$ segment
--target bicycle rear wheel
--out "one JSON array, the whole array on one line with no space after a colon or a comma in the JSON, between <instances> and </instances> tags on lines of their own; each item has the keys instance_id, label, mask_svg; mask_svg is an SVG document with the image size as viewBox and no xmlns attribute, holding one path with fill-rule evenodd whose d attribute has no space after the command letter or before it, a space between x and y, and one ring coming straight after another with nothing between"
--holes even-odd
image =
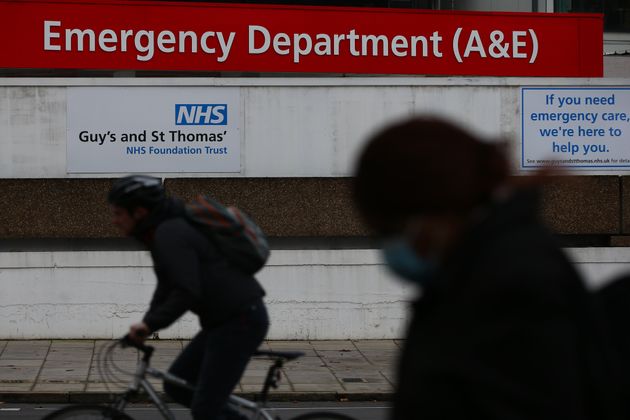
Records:
<instances>
[{"instance_id":1,"label":"bicycle rear wheel","mask_svg":"<svg viewBox=\"0 0 630 420\"><path fill-rule=\"evenodd\" d=\"M68 406L50 413L43 418L43 420L132 420L132 418L126 414L110 407L97 405L74 405L72 406Z\"/></svg>"},{"instance_id":2,"label":"bicycle rear wheel","mask_svg":"<svg viewBox=\"0 0 630 420\"><path fill-rule=\"evenodd\" d=\"M316 412L303 414L293 418L290 420L355 420L354 418L346 415L333 412L327 412L321 411L323 412Z\"/></svg>"}]
</instances>

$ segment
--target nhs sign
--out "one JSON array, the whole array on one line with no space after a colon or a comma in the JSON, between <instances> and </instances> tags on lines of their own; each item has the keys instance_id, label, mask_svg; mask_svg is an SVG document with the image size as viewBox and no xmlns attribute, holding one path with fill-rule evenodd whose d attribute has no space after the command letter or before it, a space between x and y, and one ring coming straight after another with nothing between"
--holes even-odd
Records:
<instances>
[{"instance_id":1,"label":"nhs sign","mask_svg":"<svg viewBox=\"0 0 630 420\"><path fill-rule=\"evenodd\" d=\"M227 104L175 104L175 121L176 125L227 125L228 121L228 108Z\"/></svg>"}]
</instances>

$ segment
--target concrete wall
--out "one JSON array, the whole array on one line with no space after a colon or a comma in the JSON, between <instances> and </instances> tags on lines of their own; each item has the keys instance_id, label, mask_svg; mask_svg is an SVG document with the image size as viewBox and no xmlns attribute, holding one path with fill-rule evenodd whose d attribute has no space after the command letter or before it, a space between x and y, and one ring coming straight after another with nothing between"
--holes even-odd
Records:
<instances>
[{"instance_id":1,"label":"concrete wall","mask_svg":"<svg viewBox=\"0 0 630 420\"><path fill-rule=\"evenodd\" d=\"M0 253L0 282L4 290L0 297L0 339L75 338L113 338L123 335L131 323L141 319L154 287L155 279L151 270L150 257L145 252L21 252L17 253ZM394 278L382 263L377 250L305 250L287 251L274 251L268 266L258 275L268 294L267 301L272 322L269 339L342 339L351 338L378 339L403 337L408 303L418 291ZM630 272L630 248L568 249L590 287L595 289L621 273ZM189 337L198 330L197 320L189 315L159 334L161 338Z\"/></svg>"},{"instance_id":2,"label":"concrete wall","mask_svg":"<svg viewBox=\"0 0 630 420\"><path fill-rule=\"evenodd\" d=\"M0 253L0 283L4 292L0 295L0 338L79 338L92 337L111 338L123 335L131 323L141 319L153 290L155 282L149 255L144 252L32 252ZM278 339L389 338L402 336L407 301L415 291L392 278L374 250L312 251L284 251L273 251L271 261L258 275L266 290L272 325L269 338ZM162 333L160 337L189 337L199 328L196 318L190 315Z\"/></svg>"},{"instance_id":3,"label":"concrete wall","mask_svg":"<svg viewBox=\"0 0 630 420\"><path fill-rule=\"evenodd\" d=\"M604 57L604 77L609 78L630 78L630 54L626 53L625 55L610 55ZM625 47L630 51L630 45Z\"/></svg>"},{"instance_id":4,"label":"concrete wall","mask_svg":"<svg viewBox=\"0 0 630 420\"><path fill-rule=\"evenodd\" d=\"M29 178L110 177L116 174L66 174L66 93L69 86L127 86L130 90L137 86L152 86L158 88L240 86L241 113L244 117L241 172L236 174L172 174L168 176L309 177L344 177L352 174L356 153L369 135L386 123L417 113L428 113L453 119L484 135L507 141L516 163L520 160L520 86L628 86L630 79L468 78L390 78L235 79L0 79L0 178Z\"/></svg>"},{"instance_id":5,"label":"concrete wall","mask_svg":"<svg viewBox=\"0 0 630 420\"><path fill-rule=\"evenodd\" d=\"M0 250L14 249L19 252L0 252L0 338L117 337L144 312L155 282L146 253L101 246L103 241L118 237L110 223L104 198L114 174L66 174L66 95L68 86L153 86L171 88L182 86L240 86L242 112L246 115L242 153L243 170L237 174L162 174L168 190L187 200L204 191L227 203L237 205L250 212L272 238L319 239L319 249L276 250L260 278L266 289L273 323L270 339L401 338L407 302L414 291L391 278L372 249L331 250L339 237L365 239L369 234L352 205L351 176L355 154L367 136L384 122L419 112L429 112L458 120L485 135L506 139L515 159L520 149L520 86L627 86L629 79L323 78L311 79L0 79L0 194L5 205L0 215ZM544 188L543 215L556 234L593 238L606 245L630 246L630 175L581 171L582 176L563 178ZM596 283L628 267L627 248L572 249L590 282ZM190 316L165 333L164 337L187 337L197 328ZM67 252L51 251L48 240L70 240ZM98 251L82 251L71 246L79 239L90 240ZM37 244L44 252L24 252L24 241ZM280 158L272 151L283 150Z\"/></svg>"}]
</instances>

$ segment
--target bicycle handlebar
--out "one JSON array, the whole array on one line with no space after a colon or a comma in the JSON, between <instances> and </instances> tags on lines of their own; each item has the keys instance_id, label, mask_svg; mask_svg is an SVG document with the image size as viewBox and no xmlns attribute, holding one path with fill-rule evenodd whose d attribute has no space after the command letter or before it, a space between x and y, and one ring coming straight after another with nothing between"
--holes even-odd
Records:
<instances>
[{"instance_id":1,"label":"bicycle handlebar","mask_svg":"<svg viewBox=\"0 0 630 420\"><path fill-rule=\"evenodd\" d=\"M132 347L146 354L152 354L154 350L154 347L136 343L131 340L128 334L118 340L122 347Z\"/></svg>"}]
</instances>

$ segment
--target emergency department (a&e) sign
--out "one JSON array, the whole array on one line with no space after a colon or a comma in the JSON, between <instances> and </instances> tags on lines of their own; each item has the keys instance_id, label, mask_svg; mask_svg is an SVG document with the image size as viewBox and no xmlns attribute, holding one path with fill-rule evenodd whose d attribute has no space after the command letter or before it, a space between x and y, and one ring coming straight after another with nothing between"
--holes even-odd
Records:
<instances>
[{"instance_id":1,"label":"emergency department (a&e) sign","mask_svg":"<svg viewBox=\"0 0 630 420\"><path fill-rule=\"evenodd\" d=\"M43 68L276 72L458 75L600 77L603 73L603 18L601 14L578 14L477 12L265 5L246 5L148 1L0 0L0 68Z\"/></svg>"},{"instance_id":2,"label":"emergency department (a&e) sign","mask_svg":"<svg viewBox=\"0 0 630 420\"><path fill-rule=\"evenodd\" d=\"M240 88L166 87L69 87L67 107L67 172L72 173L119 173L148 172L186 173L196 172L203 173L240 172Z\"/></svg>"}]
</instances>

